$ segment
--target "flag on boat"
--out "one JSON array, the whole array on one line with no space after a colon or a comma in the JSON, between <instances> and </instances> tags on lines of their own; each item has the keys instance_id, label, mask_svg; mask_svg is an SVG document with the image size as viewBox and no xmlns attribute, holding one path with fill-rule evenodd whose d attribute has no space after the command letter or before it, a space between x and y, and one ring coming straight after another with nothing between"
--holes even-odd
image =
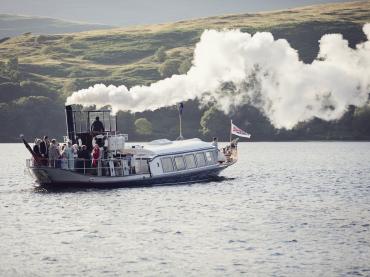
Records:
<instances>
[{"instance_id":1,"label":"flag on boat","mask_svg":"<svg viewBox=\"0 0 370 277\"><path fill-rule=\"evenodd\" d=\"M182 115L183 110L184 106L182 102L180 103L179 104L178 108L180 115Z\"/></svg>"},{"instance_id":2,"label":"flag on boat","mask_svg":"<svg viewBox=\"0 0 370 277\"><path fill-rule=\"evenodd\" d=\"M251 136L252 135L244 131L235 125L234 125L232 121L231 122L231 134L237 135L237 136L241 137L250 138Z\"/></svg>"}]
</instances>

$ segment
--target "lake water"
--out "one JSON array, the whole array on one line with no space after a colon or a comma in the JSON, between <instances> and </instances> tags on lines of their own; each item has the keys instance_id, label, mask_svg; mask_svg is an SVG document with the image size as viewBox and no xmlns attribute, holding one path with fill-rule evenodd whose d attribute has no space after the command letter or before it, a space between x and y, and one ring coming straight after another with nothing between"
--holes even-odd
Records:
<instances>
[{"instance_id":1,"label":"lake water","mask_svg":"<svg viewBox=\"0 0 370 277\"><path fill-rule=\"evenodd\" d=\"M221 174L226 177L225 181L189 185L107 190L87 190L71 192L48 193L35 189L32 179L24 174L25 160L29 156L22 144L1 144L0 179L0 276L240 276L370 276L370 142L288 142L284 143L240 143L239 162Z\"/></svg>"}]
</instances>

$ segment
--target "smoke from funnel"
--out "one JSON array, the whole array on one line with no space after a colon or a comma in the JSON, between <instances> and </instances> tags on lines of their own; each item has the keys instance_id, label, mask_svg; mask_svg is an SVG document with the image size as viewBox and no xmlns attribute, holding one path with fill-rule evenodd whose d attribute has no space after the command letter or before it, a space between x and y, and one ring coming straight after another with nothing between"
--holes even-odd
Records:
<instances>
[{"instance_id":1,"label":"smoke from funnel","mask_svg":"<svg viewBox=\"0 0 370 277\"><path fill-rule=\"evenodd\" d=\"M298 52L284 39L275 40L270 32L260 32L253 35L236 30L226 30L222 31L208 30L204 31L194 50L194 58L190 70L185 75L175 75L147 86L135 86L130 89L123 85L119 86L97 84L91 87L74 92L67 100L67 104L95 105L99 107L110 105L114 113L120 110L138 112L174 105L179 102L197 98L203 105L212 102L221 110L227 114L233 109L245 104L250 104L261 110L277 128L292 128L299 122L310 120L315 117L327 120L339 119L350 105L361 106L366 104L370 90L370 23L362 27L368 41L357 45L355 49L350 48L347 41L339 34L326 34L320 40L318 57L310 64L306 64L299 60Z\"/></svg>"}]
</instances>

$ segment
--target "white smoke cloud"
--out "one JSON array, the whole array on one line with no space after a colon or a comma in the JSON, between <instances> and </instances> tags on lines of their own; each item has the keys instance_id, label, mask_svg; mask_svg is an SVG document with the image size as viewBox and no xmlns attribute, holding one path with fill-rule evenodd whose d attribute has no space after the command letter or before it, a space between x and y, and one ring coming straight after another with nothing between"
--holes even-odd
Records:
<instances>
[{"instance_id":1,"label":"white smoke cloud","mask_svg":"<svg viewBox=\"0 0 370 277\"><path fill-rule=\"evenodd\" d=\"M263 112L277 128L292 128L299 122L306 121L316 117L326 120L339 119L344 113L349 105L362 106L367 102L370 91L370 24L366 24L363 28L368 40L351 49L340 34L332 34L324 35L319 42L320 50L317 58L310 64L306 64L299 60L298 54L285 39L275 40L271 33L263 32L252 35L236 30L227 30L221 31L205 30L196 46L191 69L185 75L175 75L147 86L134 86L129 90L125 85L119 86L97 84L91 87L74 92L67 100L67 104L80 104L86 106L96 105L100 107L110 105L115 113L119 110L136 112L174 105L179 102L197 98L204 104L212 101L225 113L246 103L252 104Z\"/></svg>"}]
</instances>

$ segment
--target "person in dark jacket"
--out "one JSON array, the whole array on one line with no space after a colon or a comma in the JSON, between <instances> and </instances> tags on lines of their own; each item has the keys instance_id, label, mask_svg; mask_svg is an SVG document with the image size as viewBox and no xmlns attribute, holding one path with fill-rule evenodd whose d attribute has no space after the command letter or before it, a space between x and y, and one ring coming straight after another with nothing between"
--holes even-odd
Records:
<instances>
[{"instance_id":1,"label":"person in dark jacket","mask_svg":"<svg viewBox=\"0 0 370 277\"><path fill-rule=\"evenodd\" d=\"M37 156L41 158L42 156L41 157L40 147L41 139L37 138L36 138L34 143L33 150L36 155Z\"/></svg>"},{"instance_id":2,"label":"person in dark jacket","mask_svg":"<svg viewBox=\"0 0 370 277\"><path fill-rule=\"evenodd\" d=\"M91 131L95 133L103 133L105 131L103 123L99 120L99 117L96 117L95 121L92 123L91 127Z\"/></svg>"},{"instance_id":3,"label":"person in dark jacket","mask_svg":"<svg viewBox=\"0 0 370 277\"><path fill-rule=\"evenodd\" d=\"M90 153L87 149L86 145L82 145L81 149L78 152L78 166L79 170L78 171L82 173L85 172L86 174L86 169L90 168L91 162L91 157Z\"/></svg>"},{"instance_id":4,"label":"person in dark jacket","mask_svg":"<svg viewBox=\"0 0 370 277\"><path fill-rule=\"evenodd\" d=\"M44 136L42 141L41 139L40 143L39 148L42 159L42 163L45 165L47 165L48 161L47 163L48 154L50 143L48 137L49 136Z\"/></svg>"},{"instance_id":5,"label":"person in dark jacket","mask_svg":"<svg viewBox=\"0 0 370 277\"><path fill-rule=\"evenodd\" d=\"M33 162L35 166L39 166L43 165L42 161L42 157L40 153L40 145L41 139L36 138L34 144L34 145L32 149L34 153L33 155L32 153L33 158Z\"/></svg>"}]
</instances>

